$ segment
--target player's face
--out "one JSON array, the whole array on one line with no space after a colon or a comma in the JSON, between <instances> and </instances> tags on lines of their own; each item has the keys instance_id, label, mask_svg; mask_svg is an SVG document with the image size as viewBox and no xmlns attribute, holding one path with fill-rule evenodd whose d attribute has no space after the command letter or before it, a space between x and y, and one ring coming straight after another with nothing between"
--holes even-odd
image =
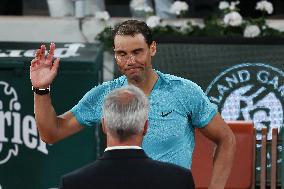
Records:
<instances>
[{"instance_id":1,"label":"player's face","mask_svg":"<svg viewBox=\"0 0 284 189\"><path fill-rule=\"evenodd\" d=\"M129 35L116 35L114 39L114 49L115 59L118 66L120 70L129 80L142 81L147 75L152 68L151 61L152 56L154 56L156 52L156 44L154 41L149 47L146 42L142 34L137 34L133 36Z\"/></svg>"}]
</instances>

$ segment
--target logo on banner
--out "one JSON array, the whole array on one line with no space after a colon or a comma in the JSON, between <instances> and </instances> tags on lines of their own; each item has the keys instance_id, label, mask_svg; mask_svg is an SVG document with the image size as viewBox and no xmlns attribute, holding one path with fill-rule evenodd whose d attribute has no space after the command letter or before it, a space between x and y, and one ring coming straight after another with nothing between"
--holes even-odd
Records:
<instances>
[{"instance_id":1,"label":"logo on banner","mask_svg":"<svg viewBox=\"0 0 284 189\"><path fill-rule=\"evenodd\" d=\"M64 47L62 48L56 48L54 54L55 57L62 58L67 58L80 56L80 54L78 52L79 48L85 47L85 45L80 43L73 43L69 44L64 44ZM0 58L8 58L27 57L34 57L36 49L23 50L25 49L0 49Z\"/></svg>"},{"instance_id":2,"label":"logo on banner","mask_svg":"<svg viewBox=\"0 0 284 189\"><path fill-rule=\"evenodd\" d=\"M40 140L38 134L34 117L30 115L22 115L20 112L21 108L21 104L18 99L17 91L5 81L0 81L0 165L5 163L9 161L13 156L18 156L19 152L19 145L23 145L30 149L35 149L41 153L48 154L48 151L44 142Z\"/></svg>"},{"instance_id":3,"label":"logo on banner","mask_svg":"<svg viewBox=\"0 0 284 189\"><path fill-rule=\"evenodd\" d=\"M252 121L257 131L261 131L261 128L268 128L268 139L271 139L272 135L272 128L279 128L283 126L283 116L284 94L284 73L280 70L267 64L253 64L247 63L234 66L219 74L211 83L207 88L206 93L211 101L217 105L222 116L226 121L233 120L241 120ZM261 133L257 132L257 140L261 140Z\"/></svg>"}]
</instances>

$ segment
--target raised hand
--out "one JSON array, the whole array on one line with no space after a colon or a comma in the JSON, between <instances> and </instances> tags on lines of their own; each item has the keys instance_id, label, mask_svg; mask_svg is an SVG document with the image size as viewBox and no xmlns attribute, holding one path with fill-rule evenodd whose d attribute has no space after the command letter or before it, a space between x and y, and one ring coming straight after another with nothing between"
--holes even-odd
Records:
<instances>
[{"instance_id":1,"label":"raised hand","mask_svg":"<svg viewBox=\"0 0 284 189\"><path fill-rule=\"evenodd\" d=\"M54 54L55 47L55 43L51 43L49 52L47 56L45 56L45 53L46 49L45 45L41 45L40 50L39 48L36 52L35 57L31 62L30 69L30 77L33 87L38 88L46 88L51 85L52 82L56 76L59 65L59 58L58 58L54 60L56 61L52 62Z\"/></svg>"}]
</instances>

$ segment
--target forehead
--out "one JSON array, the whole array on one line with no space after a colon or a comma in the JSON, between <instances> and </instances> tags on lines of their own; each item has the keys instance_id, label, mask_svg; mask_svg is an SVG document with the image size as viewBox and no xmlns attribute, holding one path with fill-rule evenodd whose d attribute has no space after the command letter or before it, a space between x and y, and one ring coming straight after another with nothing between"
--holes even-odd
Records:
<instances>
[{"instance_id":1,"label":"forehead","mask_svg":"<svg viewBox=\"0 0 284 189\"><path fill-rule=\"evenodd\" d=\"M115 50L130 50L140 48L146 48L148 46L143 35L141 34L135 34L134 36L128 35L116 35L114 39L114 44Z\"/></svg>"}]
</instances>

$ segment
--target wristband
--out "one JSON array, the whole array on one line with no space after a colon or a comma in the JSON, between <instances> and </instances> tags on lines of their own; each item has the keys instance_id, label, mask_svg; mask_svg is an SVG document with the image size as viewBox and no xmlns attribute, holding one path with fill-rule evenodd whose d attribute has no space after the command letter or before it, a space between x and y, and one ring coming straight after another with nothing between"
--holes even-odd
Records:
<instances>
[{"instance_id":1,"label":"wristband","mask_svg":"<svg viewBox=\"0 0 284 189\"><path fill-rule=\"evenodd\" d=\"M45 95L50 93L50 86L47 88L36 88L32 86L32 89L35 94L40 95Z\"/></svg>"}]
</instances>

